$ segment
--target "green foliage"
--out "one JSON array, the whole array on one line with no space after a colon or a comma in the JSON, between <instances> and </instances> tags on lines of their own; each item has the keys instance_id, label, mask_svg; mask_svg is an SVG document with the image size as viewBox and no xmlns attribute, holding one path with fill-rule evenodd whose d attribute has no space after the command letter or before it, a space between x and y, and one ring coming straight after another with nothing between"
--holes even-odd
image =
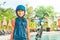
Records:
<instances>
[{"instance_id":1,"label":"green foliage","mask_svg":"<svg viewBox=\"0 0 60 40\"><path fill-rule=\"evenodd\" d=\"M45 17L54 18L54 14L55 15L53 7L48 6L48 7L39 6L39 8L38 6L35 10L36 14L36 16L40 18L44 18L45 15Z\"/></svg>"},{"instance_id":2,"label":"green foliage","mask_svg":"<svg viewBox=\"0 0 60 40\"><path fill-rule=\"evenodd\" d=\"M36 15L37 17L42 18L44 17L45 12L46 12L44 7L42 6L40 6L35 9Z\"/></svg>"},{"instance_id":3,"label":"green foliage","mask_svg":"<svg viewBox=\"0 0 60 40\"><path fill-rule=\"evenodd\" d=\"M51 25L51 27L54 31L55 28L57 28L57 22L55 21L53 21Z\"/></svg>"},{"instance_id":4,"label":"green foliage","mask_svg":"<svg viewBox=\"0 0 60 40\"><path fill-rule=\"evenodd\" d=\"M12 19L14 17L15 13L15 11L13 9L9 8L6 10L5 11L3 14L5 14L3 15L7 17L7 20Z\"/></svg>"},{"instance_id":5,"label":"green foliage","mask_svg":"<svg viewBox=\"0 0 60 40\"><path fill-rule=\"evenodd\" d=\"M26 12L27 10L26 18L30 20L31 18L30 19L32 12L33 14L33 7L31 5L29 8L27 3L26 6Z\"/></svg>"},{"instance_id":6,"label":"green foliage","mask_svg":"<svg viewBox=\"0 0 60 40\"><path fill-rule=\"evenodd\" d=\"M35 29L37 26L38 25L34 22L29 22L29 25L30 29Z\"/></svg>"},{"instance_id":7,"label":"green foliage","mask_svg":"<svg viewBox=\"0 0 60 40\"><path fill-rule=\"evenodd\" d=\"M48 22L47 19L44 23L43 29L45 29L45 31L48 26Z\"/></svg>"},{"instance_id":8,"label":"green foliage","mask_svg":"<svg viewBox=\"0 0 60 40\"><path fill-rule=\"evenodd\" d=\"M50 6L49 6L47 7L46 8L46 13L47 15L46 16L53 19L55 15L54 8Z\"/></svg>"},{"instance_id":9,"label":"green foliage","mask_svg":"<svg viewBox=\"0 0 60 40\"><path fill-rule=\"evenodd\" d=\"M14 10L10 8L6 9L0 8L0 21L3 21L4 15L7 19L7 20L11 19L10 20L14 17L16 17L15 14L15 10Z\"/></svg>"},{"instance_id":10,"label":"green foliage","mask_svg":"<svg viewBox=\"0 0 60 40\"><path fill-rule=\"evenodd\" d=\"M5 10L2 8L0 8L0 21L2 21L4 16L3 14Z\"/></svg>"},{"instance_id":11,"label":"green foliage","mask_svg":"<svg viewBox=\"0 0 60 40\"><path fill-rule=\"evenodd\" d=\"M28 5L26 5L27 14L25 16L29 21L29 25L30 29L34 29L38 26L37 25L34 21L34 18L31 18L31 16L33 12L34 11L32 6L28 7Z\"/></svg>"},{"instance_id":12,"label":"green foliage","mask_svg":"<svg viewBox=\"0 0 60 40\"><path fill-rule=\"evenodd\" d=\"M16 11L11 8L3 9L5 8L0 8L0 22L2 23L5 16L6 18L7 23L8 21L9 20L13 20L11 19L16 17L15 12ZM2 30L5 28L2 26L0 28ZM10 28L11 30L10 26L9 28L6 29L9 29ZM6 26L8 27L7 24ZM2 24L1 23L1 25L2 25Z\"/></svg>"}]
</instances>

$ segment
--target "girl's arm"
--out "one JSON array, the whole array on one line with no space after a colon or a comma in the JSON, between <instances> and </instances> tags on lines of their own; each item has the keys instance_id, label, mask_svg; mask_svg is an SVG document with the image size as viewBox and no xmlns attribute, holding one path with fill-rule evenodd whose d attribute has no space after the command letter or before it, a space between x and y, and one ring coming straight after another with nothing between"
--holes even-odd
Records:
<instances>
[{"instance_id":1,"label":"girl's arm","mask_svg":"<svg viewBox=\"0 0 60 40\"><path fill-rule=\"evenodd\" d=\"M15 19L13 19L12 22L12 28L11 33L10 40L13 40L13 34L15 23Z\"/></svg>"},{"instance_id":2,"label":"girl's arm","mask_svg":"<svg viewBox=\"0 0 60 40\"><path fill-rule=\"evenodd\" d=\"M30 34L29 23L27 19L27 32L28 40L30 40Z\"/></svg>"}]
</instances>

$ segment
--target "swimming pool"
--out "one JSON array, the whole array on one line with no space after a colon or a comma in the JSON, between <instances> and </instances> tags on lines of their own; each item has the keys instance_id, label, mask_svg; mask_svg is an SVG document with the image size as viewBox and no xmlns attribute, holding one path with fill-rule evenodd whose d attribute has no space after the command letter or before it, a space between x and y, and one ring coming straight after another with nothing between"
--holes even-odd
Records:
<instances>
[{"instance_id":1,"label":"swimming pool","mask_svg":"<svg viewBox=\"0 0 60 40\"><path fill-rule=\"evenodd\" d=\"M60 40L60 32L56 31L52 31L54 32L43 32L41 40ZM36 33L33 33L31 36L31 40L35 40Z\"/></svg>"}]
</instances>

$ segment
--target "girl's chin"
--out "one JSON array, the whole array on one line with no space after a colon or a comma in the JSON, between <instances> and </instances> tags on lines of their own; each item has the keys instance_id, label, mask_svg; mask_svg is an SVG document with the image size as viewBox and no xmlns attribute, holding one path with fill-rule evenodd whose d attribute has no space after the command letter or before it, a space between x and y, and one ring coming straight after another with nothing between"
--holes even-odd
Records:
<instances>
[{"instance_id":1,"label":"girl's chin","mask_svg":"<svg viewBox=\"0 0 60 40\"><path fill-rule=\"evenodd\" d=\"M18 17L22 17L24 16L20 16Z\"/></svg>"}]
</instances>

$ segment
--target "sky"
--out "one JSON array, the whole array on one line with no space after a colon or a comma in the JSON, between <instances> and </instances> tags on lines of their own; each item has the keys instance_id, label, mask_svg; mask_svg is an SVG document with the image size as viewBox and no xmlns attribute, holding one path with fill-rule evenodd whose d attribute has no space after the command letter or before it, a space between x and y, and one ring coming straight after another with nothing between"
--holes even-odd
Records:
<instances>
[{"instance_id":1,"label":"sky","mask_svg":"<svg viewBox=\"0 0 60 40\"><path fill-rule=\"evenodd\" d=\"M33 6L33 8L36 8L38 6L53 6L55 11L58 12L60 12L60 0L0 0L0 4L3 4L3 2L7 2L5 4L0 6L0 7L7 8L11 8L15 9L17 5L21 5L21 4L25 6L26 6L27 3L29 6Z\"/></svg>"}]
</instances>

